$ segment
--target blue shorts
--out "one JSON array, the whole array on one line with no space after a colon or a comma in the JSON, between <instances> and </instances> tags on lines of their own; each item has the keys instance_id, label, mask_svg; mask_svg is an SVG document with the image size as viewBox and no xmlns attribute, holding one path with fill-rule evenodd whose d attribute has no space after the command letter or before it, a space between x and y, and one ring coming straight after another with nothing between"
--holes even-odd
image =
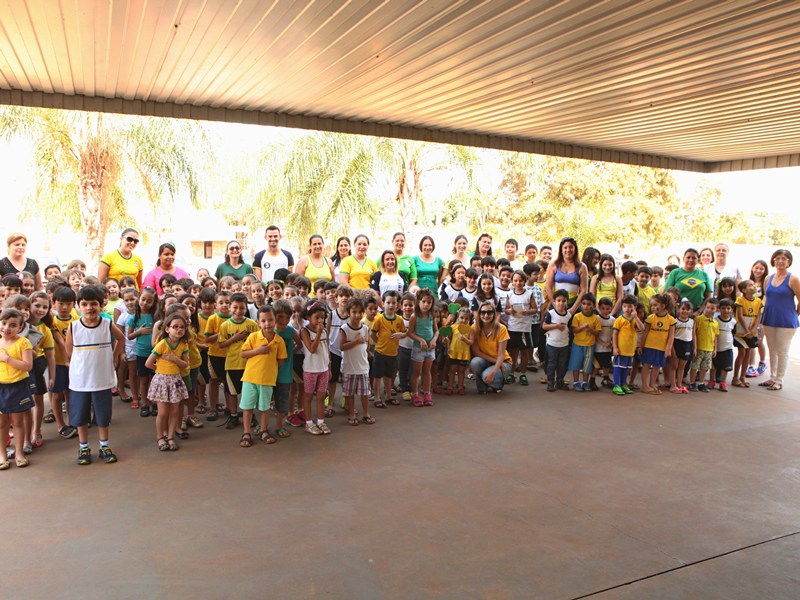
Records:
<instances>
[{"instance_id":1,"label":"blue shorts","mask_svg":"<svg viewBox=\"0 0 800 600\"><path fill-rule=\"evenodd\" d=\"M68 389L69 379L69 370L68 366L62 365L56 365L53 389L49 390L54 393L62 393Z\"/></svg>"},{"instance_id":2,"label":"blue shorts","mask_svg":"<svg viewBox=\"0 0 800 600\"><path fill-rule=\"evenodd\" d=\"M578 371L587 373L591 373L593 366L594 346L581 346L573 344L571 348L568 366L568 371Z\"/></svg>"},{"instance_id":3,"label":"blue shorts","mask_svg":"<svg viewBox=\"0 0 800 600\"><path fill-rule=\"evenodd\" d=\"M91 417L91 408L94 407L94 416L98 427L107 427L110 425L112 413L112 396L111 389L95 391L80 391L70 390L69 405L69 424L74 427L84 426L89 424Z\"/></svg>"},{"instance_id":4,"label":"blue shorts","mask_svg":"<svg viewBox=\"0 0 800 600\"><path fill-rule=\"evenodd\" d=\"M144 357L137 355L136 357L137 373L138 377L149 377L155 374L155 371L145 366L149 357Z\"/></svg>"},{"instance_id":5,"label":"blue shorts","mask_svg":"<svg viewBox=\"0 0 800 600\"><path fill-rule=\"evenodd\" d=\"M616 368L627 369L631 369L633 364L633 356L628 356L617 355L613 357L613 367Z\"/></svg>"},{"instance_id":6,"label":"blue shorts","mask_svg":"<svg viewBox=\"0 0 800 600\"><path fill-rule=\"evenodd\" d=\"M277 383L273 391L273 403L275 412L286 415L289 411L289 406L290 392L292 384L290 383Z\"/></svg>"},{"instance_id":7,"label":"blue shorts","mask_svg":"<svg viewBox=\"0 0 800 600\"><path fill-rule=\"evenodd\" d=\"M666 362L666 356L664 351L650 348L642 348L641 361L644 364L650 365L657 368L661 368L665 366Z\"/></svg>"}]
</instances>

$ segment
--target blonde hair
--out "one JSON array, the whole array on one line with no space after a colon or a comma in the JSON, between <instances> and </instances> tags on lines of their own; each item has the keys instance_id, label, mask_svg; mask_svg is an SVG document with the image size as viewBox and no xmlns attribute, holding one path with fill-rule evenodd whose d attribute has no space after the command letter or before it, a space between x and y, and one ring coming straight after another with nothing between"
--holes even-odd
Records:
<instances>
[{"instance_id":1,"label":"blonde hair","mask_svg":"<svg viewBox=\"0 0 800 600\"><path fill-rule=\"evenodd\" d=\"M23 233L19 232L13 232L8 235L7 240L7 246L9 246L15 242L21 239L28 243L27 237Z\"/></svg>"}]
</instances>

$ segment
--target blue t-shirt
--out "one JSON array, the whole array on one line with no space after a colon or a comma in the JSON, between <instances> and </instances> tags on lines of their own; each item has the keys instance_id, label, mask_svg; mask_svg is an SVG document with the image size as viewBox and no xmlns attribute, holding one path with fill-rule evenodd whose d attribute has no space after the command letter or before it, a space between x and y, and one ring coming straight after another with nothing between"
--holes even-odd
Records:
<instances>
[{"instance_id":1,"label":"blue t-shirt","mask_svg":"<svg viewBox=\"0 0 800 600\"><path fill-rule=\"evenodd\" d=\"M276 382L278 384L288 384L293 382L293 353L295 345L294 338L295 331L290 324L282 331L274 330L283 340L285 344L287 353L287 357L279 367Z\"/></svg>"},{"instance_id":2,"label":"blue t-shirt","mask_svg":"<svg viewBox=\"0 0 800 600\"><path fill-rule=\"evenodd\" d=\"M140 335L135 338L135 355L138 357L148 357L152 351L152 335ZM142 314L137 321L135 314L128 319L128 324L129 331L133 331L142 327L148 327L152 328L154 325L154 319L152 314Z\"/></svg>"}]
</instances>

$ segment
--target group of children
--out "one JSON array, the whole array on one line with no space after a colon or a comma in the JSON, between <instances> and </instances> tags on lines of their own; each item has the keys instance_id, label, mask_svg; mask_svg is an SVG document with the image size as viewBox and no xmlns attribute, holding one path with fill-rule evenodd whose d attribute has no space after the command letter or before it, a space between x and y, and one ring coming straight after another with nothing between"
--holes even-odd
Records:
<instances>
[{"instance_id":1,"label":"group of children","mask_svg":"<svg viewBox=\"0 0 800 600\"><path fill-rule=\"evenodd\" d=\"M62 274L54 264L45 268L46 289L36 293L26 277L4 277L4 307L0 321L0 435L10 445L9 428L13 428L13 444L0 468L28 465L27 455L43 444L42 422L56 422L60 437L79 437L78 465L91 464L88 427L97 426L100 458L108 464L117 460L108 442L113 395L145 417L155 417L157 450L174 451L190 431L225 415L225 428L242 430L238 445L251 448L255 436L267 445L291 436L286 426L303 427L311 435L331 434L329 422L339 404L351 426L376 423L369 410L408 402L415 407L433 406L433 394L466 394L465 379L477 377L478 393L499 392L505 382L528 385L527 371L543 368L548 392L569 388L566 373L572 370L574 391L597 391L597 377L618 396L633 393L639 370L643 392L661 395L660 376L673 394L727 388L727 372L733 371L733 385L747 388L746 370L759 343L759 320L763 305L754 281L720 280L717 295L696 308L674 288L659 290L661 270L626 262L619 277L614 259L605 254L586 294L571 308L567 290L556 290L551 298L545 298L545 261L512 265L509 259L478 260L473 267L450 261L447 279L434 291L422 287L408 292L359 290L324 279L314 282L283 268L266 284L252 275L214 279L202 268L196 281L165 275L160 279L161 297L151 288L138 289L133 278L99 280L85 274L80 261ZM45 414L44 394L49 394L51 410ZM619 284L628 294L610 293Z\"/></svg>"}]
</instances>

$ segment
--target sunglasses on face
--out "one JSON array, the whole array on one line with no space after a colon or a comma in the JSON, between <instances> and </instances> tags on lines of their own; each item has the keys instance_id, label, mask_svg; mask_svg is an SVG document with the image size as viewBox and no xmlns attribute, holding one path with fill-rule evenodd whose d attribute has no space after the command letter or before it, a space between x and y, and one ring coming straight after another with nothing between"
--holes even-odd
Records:
<instances>
[{"instance_id":1,"label":"sunglasses on face","mask_svg":"<svg viewBox=\"0 0 800 600\"><path fill-rule=\"evenodd\" d=\"M238 246L231 246L230 248L229 246L229 251L239 251L240 249L240 247Z\"/></svg>"},{"instance_id":2,"label":"sunglasses on face","mask_svg":"<svg viewBox=\"0 0 800 600\"><path fill-rule=\"evenodd\" d=\"M137 238L135 238L128 236L124 239L129 243L131 243L135 245L139 243L141 241Z\"/></svg>"},{"instance_id":3,"label":"sunglasses on face","mask_svg":"<svg viewBox=\"0 0 800 600\"><path fill-rule=\"evenodd\" d=\"M491 316L495 314L495 312L493 311L479 311L479 314L482 316Z\"/></svg>"}]
</instances>

